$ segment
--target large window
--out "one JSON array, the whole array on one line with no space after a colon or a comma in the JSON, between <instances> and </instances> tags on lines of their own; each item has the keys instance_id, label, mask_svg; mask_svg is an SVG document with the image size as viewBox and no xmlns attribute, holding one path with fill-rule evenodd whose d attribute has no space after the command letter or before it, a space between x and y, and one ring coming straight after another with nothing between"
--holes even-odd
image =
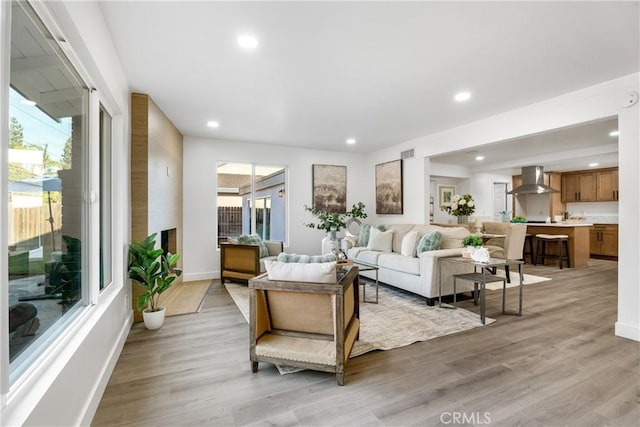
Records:
<instances>
[{"instance_id":1,"label":"large window","mask_svg":"<svg viewBox=\"0 0 640 427\"><path fill-rule=\"evenodd\" d=\"M9 97L9 133L8 146L2 145L8 152L8 187L2 190L8 193L8 246L8 271L8 294L9 342L0 344L0 351L9 351L10 382L14 382L61 334L90 302L91 294L111 282L111 155L111 118L90 91L53 36L27 2L11 2L11 62ZM92 219L91 204L100 206L99 219ZM99 123L99 128L91 138L90 126L92 122ZM99 241L100 251L90 251L92 241ZM100 184L91 185L92 175L99 177ZM94 163L100 170L95 173Z\"/></svg>"},{"instance_id":2,"label":"large window","mask_svg":"<svg viewBox=\"0 0 640 427\"><path fill-rule=\"evenodd\" d=\"M236 237L241 234L257 234L264 240L272 240L285 241L286 207L286 171L284 166L270 166L245 163L218 162L217 175L218 241L224 241L230 237Z\"/></svg>"}]
</instances>

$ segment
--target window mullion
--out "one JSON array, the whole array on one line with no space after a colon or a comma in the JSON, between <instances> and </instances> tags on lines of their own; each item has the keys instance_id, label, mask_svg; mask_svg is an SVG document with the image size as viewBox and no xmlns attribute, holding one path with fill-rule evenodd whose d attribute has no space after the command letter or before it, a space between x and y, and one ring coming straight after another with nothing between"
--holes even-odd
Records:
<instances>
[{"instance_id":1,"label":"window mullion","mask_svg":"<svg viewBox=\"0 0 640 427\"><path fill-rule=\"evenodd\" d=\"M100 152L99 148L100 134L100 100L97 90L93 89L90 94L89 116L88 155L89 172L88 177L87 196L85 199L87 203L88 218L87 225L87 247L89 250L84 252L87 254L87 264L88 280L83 282L86 292L88 304L96 304L99 294L99 262L100 244L99 240L100 212L99 194L100 188Z\"/></svg>"}]
</instances>

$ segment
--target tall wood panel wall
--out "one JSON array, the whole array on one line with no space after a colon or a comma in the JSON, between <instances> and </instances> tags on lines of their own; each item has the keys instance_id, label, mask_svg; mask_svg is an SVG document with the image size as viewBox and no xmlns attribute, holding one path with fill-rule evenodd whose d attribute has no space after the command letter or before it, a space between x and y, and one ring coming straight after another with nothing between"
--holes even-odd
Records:
<instances>
[{"instance_id":1,"label":"tall wood panel wall","mask_svg":"<svg viewBox=\"0 0 640 427\"><path fill-rule=\"evenodd\" d=\"M175 229L177 253L183 254L183 216L182 212L183 200L182 194L183 180L183 137L173 124L147 94L131 93L131 235L133 240L142 240L151 233L158 232L156 243L160 245L160 234L162 230ZM134 308L141 290L139 285L133 284L132 303ZM142 321L142 315L135 309L134 321ZM183 278L179 277L176 281L177 285ZM182 267L182 259L177 266Z\"/></svg>"}]
</instances>

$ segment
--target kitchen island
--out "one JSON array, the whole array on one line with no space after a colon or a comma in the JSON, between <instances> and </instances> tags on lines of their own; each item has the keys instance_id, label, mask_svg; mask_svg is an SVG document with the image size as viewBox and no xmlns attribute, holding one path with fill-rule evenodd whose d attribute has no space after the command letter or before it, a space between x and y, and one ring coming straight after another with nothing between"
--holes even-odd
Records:
<instances>
[{"instance_id":1,"label":"kitchen island","mask_svg":"<svg viewBox=\"0 0 640 427\"><path fill-rule=\"evenodd\" d=\"M587 266L590 255L590 230L593 224L580 222L562 222L560 223L527 223L527 233L534 235L539 234L543 234L558 235L562 234L568 236L569 256L570 268L577 268ZM534 247L537 251L537 243L534 236Z\"/></svg>"}]
</instances>

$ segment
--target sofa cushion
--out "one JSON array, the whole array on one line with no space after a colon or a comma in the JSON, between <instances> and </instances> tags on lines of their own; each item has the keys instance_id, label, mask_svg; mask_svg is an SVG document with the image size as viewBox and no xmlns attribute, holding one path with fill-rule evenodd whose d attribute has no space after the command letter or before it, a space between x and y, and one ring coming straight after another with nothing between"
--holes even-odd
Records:
<instances>
[{"instance_id":1,"label":"sofa cushion","mask_svg":"<svg viewBox=\"0 0 640 427\"><path fill-rule=\"evenodd\" d=\"M237 238L238 243L241 244L254 245L258 245L260 249L259 254L260 257L264 257L269 256L269 252L268 248L259 235L255 234L249 235L242 235Z\"/></svg>"},{"instance_id":2,"label":"sofa cushion","mask_svg":"<svg viewBox=\"0 0 640 427\"><path fill-rule=\"evenodd\" d=\"M384 252L369 250L365 248L359 248L363 250L358 251L355 257L352 257L352 259L368 264L377 265L378 261L378 257Z\"/></svg>"},{"instance_id":3,"label":"sofa cushion","mask_svg":"<svg viewBox=\"0 0 640 427\"><path fill-rule=\"evenodd\" d=\"M267 271L269 280L297 281L302 282L336 283L337 279L336 272L336 262L316 263L286 263L268 260L263 263Z\"/></svg>"},{"instance_id":4,"label":"sofa cushion","mask_svg":"<svg viewBox=\"0 0 640 427\"><path fill-rule=\"evenodd\" d=\"M442 234L438 231L431 231L424 234L420 239L417 245L416 254L419 256L422 252L436 250L440 249L441 244Z\"/></svg>"},{"instance_id":5,"label":"sofa cushion","mask_svg":"<svg viewBox=\"0 0 640 427\"><path fill-rule=\"evenodd\" d=\"M420 274L420 262L419 258L403 256L403 255L395 253L382 253L378 258L378 266L381 268L419 276Z\"/></svg>"},{"instance_id":6,"label":"sofa cushion","mask_svg":"<svg viewBox=\"0 0 640 427\"><path fill-rule=\"evenodd\" d=\"M376 228L381 231L386 231L384 224L376 227L372 225L368 224L362 224L360 230L360 234L358 235L358 239L354 246L367 247L370 236L370 231L372 228Z\"/></svg>"},{"instance_id":7,"label":"sofa cushion","mask_svg":"<svg viewBox=\"0 0 640 427\"><path fill-rule=\"evenodd\" d=\"M362 247L366 247L368 243L370 234L371 225L369 224L362 224L360 230L360 232L358 238L357 246Z\"/></svg>"},{"instance_id":8,"label":"sofa cushion","mask_svg":"<svg viewBox=\"0 0 640 427\"><path fill-rule=\"evenodd\" d=\"M371 228L369 241L366 247L370 250L375 250L385 252L392 252L393 235L393 231L381 231L376 228Z\"/></svg>"},{"instance_id":9,"label":"sofa cushion","mask_svg":"<svg viewBox=\"0 0 640 427\"><path fill-rule=\"evenodd\" d=\"M462 243L463 238L471 234L469 230L465 227L441 227L439 231L442 235L441 249L449 249L460 248L463 246Z\"/></svg>"},{"instance_id":10,"label":"sofa cushion","mask_svg":"<svg viewBox=\"0 0 640 427\"><path fill-rule=\"evenodd\" d=\"M415 224L385 224L385 230L390 230L394 232L393 242L392 247L392 251L397 253L401 253L402 241L404 237L408 232L413 230Z\"/></svg>"},{"instance_id":11,"label":"sofa cushion","mask_svg":"<svg viewBox=\"0 0 640 427\"><path fill-rule=\"evenodd\" d=\"M404 235L402 240L401 251L400 250L401 255L409 257L416 257L416 251L418 240L418 231L411 231Z\"/></svg>"}]
</instances>

